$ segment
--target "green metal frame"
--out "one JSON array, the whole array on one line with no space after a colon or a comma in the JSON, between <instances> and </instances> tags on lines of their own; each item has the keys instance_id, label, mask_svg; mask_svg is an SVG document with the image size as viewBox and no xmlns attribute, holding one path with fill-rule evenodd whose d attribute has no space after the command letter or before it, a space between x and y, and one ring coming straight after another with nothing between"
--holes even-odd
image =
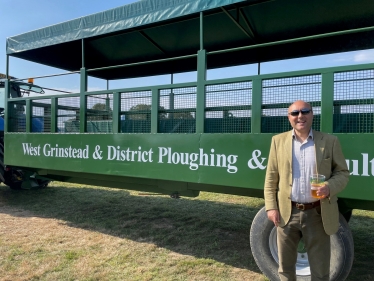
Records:
<instances>
[{"instance_id":1,"label":"green metal frame","mask_svg":"<svg viewBox=\"0 0 374 281\"><path fill-rule=\"evenodd\" d=\"M143 91L152 91L151 124L151 133L158 133L159 92L164 89L174 89L188 87L197 87L196 127L196 133L204 133L205 107L205 87L209 85L232 83L247 81L252 81L252 103L249 107L252 111L251 125L252 129L250 133L255 134L261 133L261 118L262 110L268 106L262 104L262 81L269 79L321 74L322 78L321 123L321 131L329 133L333 133L333 124L332 111L334 99L334 73L350 71L367 70L374 68L374 64L366 64L349 66L325 68L282 73L276 74L266 74L214 80L205 80L206 69L205 64L205 51L200 51L198 57L200 59L198 63L198 81L185 83L161 85L147 87L125 88L113 90L107 90L91 92L86 92L86 72L83 68L81 75L83 83L82 92L78 94L67 94L62 97L80 97L80 109L86 108L88 95L93 95L114 94L113 123L113 132L119 132L119 117L121 113L119 106L120 97L120 93ZM25 97L8 99L7 104L12 104L21 101L26 101L26 112L30 113L26 115L26 132L31 133L31 101L51 98L52 112L51 128L57 128L57 121L56 96L40 96L38 97ZM87 133L86 122L86 111L80 110L80 133ZM280 103L280 107L285 106ZM230 109L236 108L231 106Z\"/></svg>"},{"instance_id":2,"label":"green metal frame","mask_svg":"<svg viewBox=\"0 0 374 281\"><path fill-rule=\"evenodd\" d=\"M200 12L200 48L196 54L92 69L87 69L85 63L85 41L82 39L82 66L80 70L80 94L65 94L63 98L74 97L79 98L79 107L58 105L58 97L54 96L32 97L9 99L9 79L5 83L7 98L5 106L11 109L14 103L26 101L26 133L10 133L9 127L5 127L6 151L16 151L11 159L6 155L5 160L8 165L18 166L37 172L41 175L58 180L87 183L166 193L177 193L188 196L196 196L200 190L261 197L264 174L261 159L266 159L258 155L258 151L267 151L273 134L262 133L262 115L264 109L287 108L286 103L270 104L263 104L263 80L316 75L321 75L321 101L316 101L311 105L320 107L321 128L316 128L327 133L333 133L333 124L334 90L334 74L342 72L374 69L374 64L369 64L327 68L272 74L262 74L225 79L207 80L207 62L212 55L224 52L231 52L277 44L281 44L312 39L309 37L293 39L226 50L207 52L204 48L204 14ZM181 59L196 57L197 81L193 82L152 86L87 92L88 75L93 72ZM215 108L206 109L206 87L212 85L248 82L252 82L252 99L250 104L245 106L245 110L251 110L251 129L250 133L225 134L207 134L205 126L205 112L219 110ZM61 146L80 146L84 143L93 147L113 143L113 149L122 149L122 145L127 145L128 149L139 150L138 163L131 165L108 162L102 167L97 164L101 157L90 151L91 155L96 155L95 161L82 159L78 160L61 159L55 162L49 158L37 159L32 155L24 156L18 147L27 143L31 145L51 144L60 141ZM160 90L172 90L170 111L173 115L181 110L174 107L174 89L196 87L196 108L187 108L189 112L195 111L196 132L189 134L159 134ZM121 93L151 91L150 134L137 134L121 133L121 123L120 116L129 112L121 110ZM113 107L111 119L111 133L96 134L94 139L87 131L87 108L88 98L97 95L113 95ZM195 153L200 150L199 170L193 171L174 165L171 171L168 165L171 160L163 166L157 167L150 160L151 149L166 149L165 147L186 153ZM51 99L51 128L49 134L32 134L32 109L33 101ZM364 192L356 193L351 187L342 193L344 209L355 208L374 209L374 192L367 188ZM58 108L69 110L79 110L79 134L70 134L58 133ZM237 160L239 154L243 154L237 164L240 171L236 177L231 176L229 168L210 170L210 166L219 166L212 161L209 166L204 164L204 157L215 157L214 149L219 156L228 153ZM358 142L361 149L374 134L339 134L342 143ZM354 186L374 185L374 178L356 178L352 180ZM346 152L350 160L364 153L356 148ZM220 106L219 109L240 110L243 106ZM312 36L317 39L335 34L331 33ZM374 148L364 152L368 155L374 153ZM10 112L6 110L6 120L9 120ZM259 162L254 165L250 161L255 158ZM250 166L257 166L250 170L245 170ZM7 59L7 72L10 65ZM110 105L106 100L106 108ZM140 113L148 114L149 111ZM358 32L369 30L363 29Z\"/></svg>"}]
</instances>

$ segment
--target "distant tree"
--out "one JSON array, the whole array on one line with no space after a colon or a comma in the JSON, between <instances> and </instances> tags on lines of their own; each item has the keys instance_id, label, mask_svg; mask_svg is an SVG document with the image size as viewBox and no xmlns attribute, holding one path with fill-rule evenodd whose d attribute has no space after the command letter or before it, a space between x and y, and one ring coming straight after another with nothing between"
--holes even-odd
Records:
<instances>
[{"instance_id":1,"label":"distant tree","mask_svg":"<svg viewBox=\"0 0 374 281\"><path fill-rule=\"evenodd\" d=\"M97 103L90 109L92 110L87 113L89 113L87 116L87 120L93 121L96 120L111 120L112 118L112 110L111 108L106 106L106 104L102 103Z\"/></svg>"},{"instance_id":2,"label":"distant tree","mask_svg":"<svg viewBox=\"0 0 374 281\"><path fill-rule=\"evenodd\" d=\"M176 119L194 119L194 117L191 112L176 112L178 113L173 113L173 114L169 116L169 118Z\"/></svg>"},{"instance_id":3,"label":"distant tree","mask_svg":"<svg viewBox=\"0 0 374 281\"><path fill-rule=\"evenodd\" d=\"M91 108L94 110L98 110L102 111L106 110L106 105L103 103L97 103Z\"/></svg>"},{"instance_id":4,"label":"distant tree","mask_svg":"<svg viewBox=\"0 0 374 281\"><path fill-rule=\"evenodd\" d=\"M133 113L128 114L128 118L126 115L126 119L135 120L150 120L151 118L151 105L145 104L138 104L136 105L131 107L129 111L133 112L135 113L137 114L131 114ZM166 113L160 113L159 116L160 119L166 119ZM166 109L162 106L160 106L159 108L160 110L164 110ZM138 113L135 112L140 112Z\"/></svg>"}]
</instances>

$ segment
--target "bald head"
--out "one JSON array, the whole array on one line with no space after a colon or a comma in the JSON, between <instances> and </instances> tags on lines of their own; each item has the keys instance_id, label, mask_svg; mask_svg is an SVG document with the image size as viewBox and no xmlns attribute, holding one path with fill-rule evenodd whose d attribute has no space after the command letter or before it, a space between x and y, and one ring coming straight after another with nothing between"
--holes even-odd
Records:
<instances>
[{"instance_id":1,"label":"bald head","mask_svg":"<svg viewBox=\"0 0 374 281\"><path fill-rule=\"evenodd\" d=\"M309 133L312 125L313 119L313 115L312 108L310 104L304 101L300 100L299 100L292 103L288 109L288 117L289 121L295 132L297 136L301 137L302 139L308 136Z\"/></svg>"},{"instance_id":2,"label":"bald head","mask_svg":"<svg viewBox=\"0 0 374 281\"><path fill-rule=\"evenodd\" d=\"M312 106L308 103L302 100L298 100L296 101L289 106L288 111L289 112L293 111L292 110L291 108L293 107L304 108L312 109Z\"/></svg>"}]
</instances>

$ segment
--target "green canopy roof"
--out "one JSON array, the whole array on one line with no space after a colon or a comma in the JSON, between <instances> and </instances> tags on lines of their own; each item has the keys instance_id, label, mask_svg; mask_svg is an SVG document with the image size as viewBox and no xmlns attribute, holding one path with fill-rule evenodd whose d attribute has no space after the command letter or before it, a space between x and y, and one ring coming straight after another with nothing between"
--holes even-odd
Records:
<instances>
[{"instance_id":1,"label":"green canopy roof","mask_svg":"<svg viewBox=\"0 0 374 281\"><path fill-rule=\"evenodd\" d=\"M374 1L370 0L235 0L144 0L127 5L8 38L6 43L8 55L71 71L78 71L82 66L82 39L84 39L85 67L89 69L183 56L194 55L200 48L200 12L203 12L204 46L208 53L208 68L219 67L338 52L374 48ZM114 79L196 70L196 57L190 57L175 61L163 60L159 62L145 65L134 65L129 67L96 71L88 74L101 78ZM244 49L224 52L217 52L221 49L240 48ZM329 32L329 36L320 36Z\"/></svg>"}]
</instances>

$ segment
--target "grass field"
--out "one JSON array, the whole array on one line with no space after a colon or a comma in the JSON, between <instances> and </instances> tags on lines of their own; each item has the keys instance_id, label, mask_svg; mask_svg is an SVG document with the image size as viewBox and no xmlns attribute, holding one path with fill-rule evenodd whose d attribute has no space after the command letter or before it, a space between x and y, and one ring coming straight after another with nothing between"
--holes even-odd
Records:
<instances>
[{"instance_id":1,"label":"grass field","mask_svg":"<svg viewBox=\"0 0 374 281\"><path fill-rule=\"evenodd\" d=\"M251 222L257 212L263 205L263 200L237 196L208 193L203 193L197 198L172 199L168 197L117 189L53 182L47 189L14 191L0 184L0 280L156 280L266 280L257 267L251 254L248 236ZM374 257L374 212L362 211L355 211L350 223L355 241L355 260L349 280L374 280L374 268L372 264Z\"/></svg>"}]
</instances>

